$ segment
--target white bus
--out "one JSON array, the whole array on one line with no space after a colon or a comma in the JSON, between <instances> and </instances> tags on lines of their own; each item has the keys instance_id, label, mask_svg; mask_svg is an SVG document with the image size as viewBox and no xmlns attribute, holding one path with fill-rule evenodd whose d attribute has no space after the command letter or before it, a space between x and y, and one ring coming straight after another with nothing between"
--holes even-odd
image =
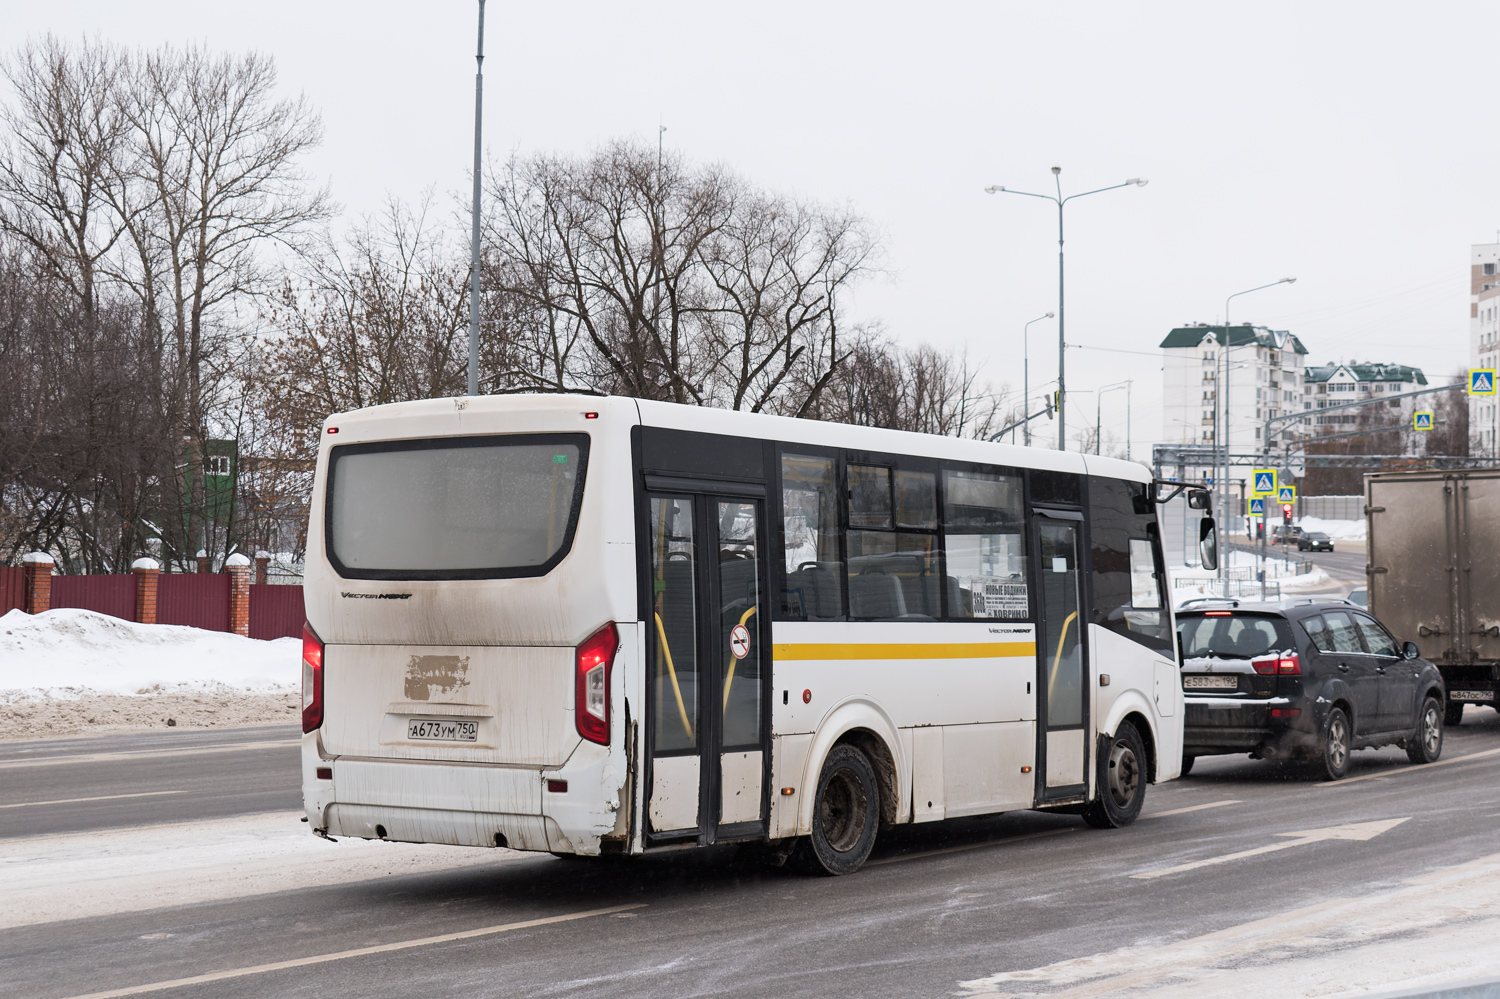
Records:
<instances>
[{"instance_id":1,"label":"white bus","mask_svg":"<svg viewBox=\"0 0 1500 999\"><path fill-rule=\"evenodd\" d=\"M307 819L318 834L583 854L630 854L726 842L752 842L813 872L851 873L865 861L881 827L1019 809L1075 810L1097 827L1125 826L1139 814L1147 784L1179 775L1184 713L1157 512L1157 486L1142 465L1072 453L610 397L523 395L413 401L329 417L317 465L305 570L303 789Z\"/></svg>"}]
</instances>

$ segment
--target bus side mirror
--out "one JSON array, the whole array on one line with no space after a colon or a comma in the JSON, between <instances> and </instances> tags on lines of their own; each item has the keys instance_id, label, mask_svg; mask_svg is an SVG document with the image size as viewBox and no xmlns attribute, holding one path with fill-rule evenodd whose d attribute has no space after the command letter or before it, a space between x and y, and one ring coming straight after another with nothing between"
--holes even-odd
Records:
<instances>
[{"instance_id":1,"label":"bus side mirror","mask_svg":"<svg viewBox=\"0 0 1500 999\"><path fill-rule=\"evenodd\" d=\"M1218 566L1218 555L1216 526L1212 517L1205 516L1200 522L1200 536L1199 545L1201 566L1207 570L1216 570Z\"/></svg>"},{"instance_id":2,"label":"bus side mirror","mask_svg":"<svg viewBox=\"0 0 1500 999\"><path fill-rule=\"evenodd\" d=\"M1203 510L1207 510L1211 509L1211 498L1208 491L1200 489L1193 489L1188 491L1188 506L1192 509Z\"/></svg>"}]
</instances>

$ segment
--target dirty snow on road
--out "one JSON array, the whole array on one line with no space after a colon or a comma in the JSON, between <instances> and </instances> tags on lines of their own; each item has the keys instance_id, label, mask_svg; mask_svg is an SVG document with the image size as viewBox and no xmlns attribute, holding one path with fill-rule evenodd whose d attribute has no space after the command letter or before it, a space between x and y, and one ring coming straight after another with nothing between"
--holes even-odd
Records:
<instances>
[{"instance_id":1,"label":"dirty snow on road","mask_svg":"<svg viewBox=\"0 0 1500 999\"><path fill-rule=\"evenodd\" d=\"M519 859L525 855L511 850L403 844L340 838L336 843L312 836L296 811L113 830L104 836L95 831L0 840L0 879L5 885L5 905L0 907L0 929L12 927L260 895L315 886L348 883L390 875L422 873Z\"/></svg>"},{"instance_id":2,"label":"dirty snow on road","mask_svg":"<svg viewBox=\"0 0 1500 999\"><path fill-rule=\"evenodd\" d=\"M1178 941L1145 943L1036 968L1000 972L986 978L958 983L964 999L1016 999L1044 995L1050 999L1150 995L1155 999L1229 999L1252 995L1329 999L1440 985L1500 975L1500 853L1460 865L1438 869L1360 897L1332 899Z\"/></svg>"}]
</instances>

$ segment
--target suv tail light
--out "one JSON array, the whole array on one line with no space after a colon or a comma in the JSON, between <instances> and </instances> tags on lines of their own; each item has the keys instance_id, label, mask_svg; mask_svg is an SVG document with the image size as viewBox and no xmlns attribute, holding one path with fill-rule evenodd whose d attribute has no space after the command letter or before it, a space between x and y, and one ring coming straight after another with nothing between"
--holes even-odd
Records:
<instances>
[{"instance_id":1,"label":"suv tail light","mask_svg":"<svg viewBox=\"0 0 1500 999\"><path fill-rule=\"evenodd\" d=\"M609 692L613 661L619 646L618 634L615 624L611 622L597 631L577 647L575 662L575 720L578 733L587 741L608 745L610 733L609 727L610 707Z\"/></svg>"},{"instance_id":2,"label":"suv tail light","mask_svg":"<svg viewBox=\"0 0 1500 999\"><path fill-rule=\"evenodd\" d=\"M1252 661L1253 667L1258 674L1265 675L1301 675L1300 659L1296 652L1277 654L1258 659Z\"/></svg>"},{"instance_id":3,"label":"suv tail light","mask_svg":"<svg viewBox=\"0 0 1500 999\"><path fill-rule=\"evenodd\" d=\"M323 679L323 657L324 645L309 626L305 624L303 634L302 675L303 709L302 716L302 729L304 733L309 733L321 727L324 718Z\"/></svg>"}]
</instances>

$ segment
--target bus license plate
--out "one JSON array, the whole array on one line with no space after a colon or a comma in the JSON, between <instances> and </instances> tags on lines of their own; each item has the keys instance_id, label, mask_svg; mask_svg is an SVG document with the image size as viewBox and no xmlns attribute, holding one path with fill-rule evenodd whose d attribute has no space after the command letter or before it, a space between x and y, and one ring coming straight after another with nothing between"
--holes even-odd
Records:
<instances>
[{"instance_id":1,"label":"bus license plate","mask_svg":"<svg viewBox=\"0 0 1500 999\"><path fill-rule=\"evenodd\" d=\"M1473 701L1486 702L1492 700L1494 696L1493 692L1489 691L1463 690L1451 690L1449 693L1450 700L1457 701Z\"/></svg>"},{"instance_id":2,"label":"bus license plate","mask_svg":"<svg viewBox=\"0 0 1500 999\"><path fill-rule=\"evenodd\" d=\"M477 722L471 721L436 719L408 719L408 739L417 740L477 742Z\"/></svg>"},{"instance_id":3,"label":"bus license plate","mask_svg":"<svg viewBox=\"0 0 1500 999\"><path fill-rule=\"evenodd\" d=\"M1184 689L1204 689L1227 690L1237 689L1237 676L1184 676L1183 681Z\"/></svg>"}]
</instances>

